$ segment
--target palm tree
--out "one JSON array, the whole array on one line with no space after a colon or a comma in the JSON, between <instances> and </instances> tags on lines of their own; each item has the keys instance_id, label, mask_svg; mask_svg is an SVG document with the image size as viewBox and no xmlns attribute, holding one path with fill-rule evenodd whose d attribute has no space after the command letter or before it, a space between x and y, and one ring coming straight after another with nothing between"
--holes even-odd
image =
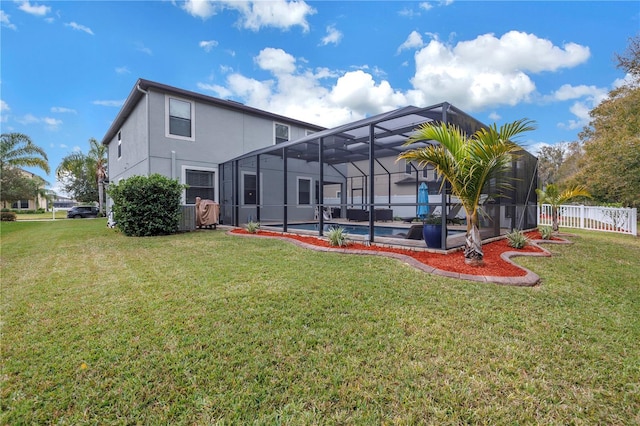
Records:
<instances>
[{"instance_id":1,"label":"palm tree","mask_svg":"<svg viewBox=\"0 0 640 426\"><path fill-rule=\"evenodd\" d=\"M558 207L563 204L566 203L575 198L582 197L586 197L590 198L591 196L584 186L580 185L577 185L560 192L559 188L554 184L548 184L544 190L540 189L536 189L539 204L550 204L552 211L552 228L555 233L559 230L558 217Z\"/></svg>"},{"instance_id":2,"label":"palm tree","mask_svg":"<svg viewBox=\"0 0 640 426\"><path fill-rule=\"evenodd\" d=\"M407 146L418 142L435 141L440 143L412 149L399 155L398 159L418 162L420 166L431 165L435 168L437 174L450 184L452 194L458 197L467 217L466 241L464 250L465 262L474 265L483 264L483 255L479 226L480 202L482 191L488 181L495 178L498 186L506 186L505 182L497 182L510 167L513 157L523 148L510 140L522 133L535 129L534 122L526 119L522 119L503 125L499 128L494 124L488 128L481 129L469 136L456 125L448 123L426 123L420 126L404 145Z\"/></svg>"},{"instance_id":3,"label":"palm tree","mask_svg":"<svg viewBox=\"0 0 640 426\"><path fill-rule=\"evenodd\" d=\"M3 133L0 137L0 171L7 166L14 167L37 167L43 170L48 174L50 170L46 153L42 148L34 144L27 135L19 133Z\"/></svg>"},{"instance_id":4,"label":"palm tree","mask_svg":"<svg viewBox=\"0 0 640 426\"><path fill-rule=\"evenodd\" d=\"M64 157L62 161L56 170L56 173L59 179L69 178L70 180L75 182L74 188L80 188L82 195L76 193L76 198L81 198L93 195L95 197L95 184L97 183L98 194L99 212L103 214L104 194L104 183L107 176L107 147L101 144L94 138L89 138L90 149L87 155L80 152L75 152ZM95 176L95 180L88 181L90 176Z\"/></svg>"}]
</instances>

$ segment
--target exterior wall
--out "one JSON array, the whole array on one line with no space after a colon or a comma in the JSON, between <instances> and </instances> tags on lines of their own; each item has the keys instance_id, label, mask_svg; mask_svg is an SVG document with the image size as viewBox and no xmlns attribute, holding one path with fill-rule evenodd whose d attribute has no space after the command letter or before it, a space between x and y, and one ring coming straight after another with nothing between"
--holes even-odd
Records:
<instances>
[{"instance_id":1,"label":"exterior wall","mask_svg":"<svg viewBox=\"0 0 640 426\"><path fill-rule=\"evenodd\" d=\"M35 210L40 208L47 209L49 208L46 198L39 194L36 194L33 198L26 200L21 200L15 203L2 202L2 208L6 208L18 210ZM37 175L22 169L18 169L23 175L31 179L37 178L40 179ZM27 207L23 207L23 201L26 201L28 205ZM40 188L44 188L44 180L42 180L43 184ZM16 204L16 207L13 205Z\"/></svg>"},{"instance_id":2,"label":"exterior wall","mask_svg":"<svg viewBox=\"0 0 640 426\"><path fill-rule=\"evenodd\" d=\"M121 142L121 157L118 159L118 133L112 138L108 145L109 168L108 169L110 181L116 183L121 180L136 175L148 175L149 169L148 148L149 144L148 137L148 124L146 110L146 99L143 97L120 128Z\"/></svg>"}]
</instances>

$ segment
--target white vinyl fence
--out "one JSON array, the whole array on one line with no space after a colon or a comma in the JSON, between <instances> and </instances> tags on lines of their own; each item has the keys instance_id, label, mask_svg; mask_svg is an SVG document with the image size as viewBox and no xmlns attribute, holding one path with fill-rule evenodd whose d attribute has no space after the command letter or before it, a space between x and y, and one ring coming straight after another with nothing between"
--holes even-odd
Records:
<instances>
[{"instance_id":1,"label":"white vinyl fence","mask_svg":"<svg viewBox=\"0 0 640 426\"><path fill-rule=\"evenodd\" d=\"M558 209L558 222L560 227L575 228L637 235L637 209L633 208L617 208L593 206L575 205L561 205ZM552 226L552 209L550 204L538 205L538 224Z\"/></svg>"}]
</instances>

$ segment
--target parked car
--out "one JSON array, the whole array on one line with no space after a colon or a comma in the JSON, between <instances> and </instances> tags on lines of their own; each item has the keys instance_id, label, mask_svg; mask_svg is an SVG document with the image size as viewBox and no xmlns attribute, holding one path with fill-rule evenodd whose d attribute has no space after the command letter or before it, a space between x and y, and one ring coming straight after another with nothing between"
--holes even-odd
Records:
<instances>
[{"instance_id":1,"label":"parked car","mask_svg":"<svg viewBox=\"0 0 640 426\"><path fill-rule=\"evenodd\" d=\"M99 210L97 207L87 206L76 206L67 211L67 218L94 218L98 216Z\"/></svg>"}]
</instances>

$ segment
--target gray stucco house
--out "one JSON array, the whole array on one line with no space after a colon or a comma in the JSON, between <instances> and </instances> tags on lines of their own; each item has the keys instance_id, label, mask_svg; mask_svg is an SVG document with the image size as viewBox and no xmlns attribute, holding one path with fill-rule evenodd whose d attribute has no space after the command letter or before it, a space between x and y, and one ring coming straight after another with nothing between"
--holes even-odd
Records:
<instances>
[{"instance_id":1,"label":"gray stucco house","mask_svg":"<svg viewBox=\"0 0 640 426\"><path fill-rule=\"evenodd\" d=\"M270 113L235 102L216 98L143 79L138 79L117 116L101 142L108 147L109 177L112 183L136 175L148 175L156 173L175 179L190 186L183 194L183 204L194 204L197 196L219 202L219 165L223 162L259 148L300 138L325 128L312 124ZM252 187L250 175L245 186Z\"/></svg>"}]
</instances>

